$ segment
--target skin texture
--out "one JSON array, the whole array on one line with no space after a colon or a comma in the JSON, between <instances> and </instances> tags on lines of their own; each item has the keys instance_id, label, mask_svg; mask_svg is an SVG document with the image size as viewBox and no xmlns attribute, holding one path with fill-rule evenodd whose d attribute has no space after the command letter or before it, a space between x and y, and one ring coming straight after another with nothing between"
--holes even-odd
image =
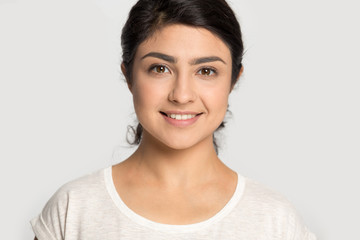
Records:
<instances>
[{"instance_id":1,"label":"skin texture","mask_svg":"<svg viewBox=\"0 0 360 240\"><path fill-rule=\"evenodd\" d=\"M155 138L161 144L174 149L185 149L205 141L212 141L212 134L224 118L228 102L228 97L231 87L230 83L231 73L231 58L230 51L224 43L207 30L179 25L175 25L165 28L158 32L140 46L135 56L132 85L130 87L133 97L136 114L144 129L144 138ZM191 126L184 128L178 128L166 123L159 111L190 111L202 114L197 122ZM162 53L172 58L177 62L166 61L158 57L148 56L148 53ZM222 59L201 64L193 64L198 60L205 57L215 57ZM164 65L163 69L156 68L149 72L153 64ZM216 73L211 72L208 76L202 72L210 71L210 67L216 69ZM165 72L159 74L161 70Z\"/></svg>"},{"instance_id":2,"label":"skin texture","mask_svg":"<svg viewBox=\"0 0 360 240\"><path fill-rule=\"evenodd\" d=\"M235 190L237 179L236 173L230 169L218 158L213 146L213 133L223 120L227 109L229 92L231 92L231 52L224 42L206 29L190 27L183 25L169 25L159 30L139 46L135 56L133 68L133 79L127 79L129 88L133 96L134 107L138 118L144 129L142 141L135 153L126 160L113 167L113 177L116 188L120 196L127 206L135 212L144 217L157 222L171 224L189 224L206 220L214 215L223 208L230 199ZM195 122L187 126L176 126L168 123L160 112L170 111L191 112L200 114ZM122 66L124 74L126 69Z\"/></svg>"}]
</instances>

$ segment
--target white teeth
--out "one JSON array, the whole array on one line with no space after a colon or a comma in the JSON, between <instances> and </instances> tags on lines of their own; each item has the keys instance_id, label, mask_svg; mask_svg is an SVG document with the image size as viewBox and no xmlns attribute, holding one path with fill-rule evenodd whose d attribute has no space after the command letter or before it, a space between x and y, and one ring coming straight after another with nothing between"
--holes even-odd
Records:
<instances>
[{"instance_id":1,"label":"white teeth","mask_svg":"<svg viewBox=\"0 0 360 240\"><path fill-rule=\"evenodd\" d=\"M167 116L170 116L168 117L178 120L185 120L190 119L195 117L197 115L187 114L183 115L177 114L171 114Z\"/></svg>"}]
</instances>

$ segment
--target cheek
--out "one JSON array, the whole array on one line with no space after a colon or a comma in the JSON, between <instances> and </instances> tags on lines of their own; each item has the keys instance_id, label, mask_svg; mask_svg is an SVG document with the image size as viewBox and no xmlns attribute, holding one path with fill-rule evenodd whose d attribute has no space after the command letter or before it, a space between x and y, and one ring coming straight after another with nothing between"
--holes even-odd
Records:
<instances>
[{"instance_id":1,"label":"cheek","mask_svg":"<svg viewBox=\"0 0 360 240\"><path fill-rule=\"evenodd\" d=\"M222 112L226 112L227 106L228 106L229 88L228 86L224 86L222 87L218 87L213 89L209 89L206 91L204 91L203 98L206 99L205 103L207 106L209 110L216 111Z\"/></svg>"},{"instance_id":2,"label":"cheek","mask_svg":"<svg viewBox=\"0 0 360 240\"><path fill-rule=\"evenodd\" d=\"M152 96L151 92L147 91L147 87L145 86L138 87L134 86L133 93L133 99L134 107L135 109L137 114L141 111L143 111L147 109L150 104L149 100L153 99L152 98Z\"/></svg>"},{"instance_id":3,"label":"cheek","mask_svg":"<svg viewBox=\"0 0 360 240\"><path fill-rule=\"evenodd\" d=\"M148 82L144 81L137 81L139 82L135 83L132 90L134 106L136 112L151 110L152 111L158 107L161 102L162 99L164 99L164 89L161 88L155 84L152 84Z\"/></svg>"},{"instance_id":4,"label":"cheek","mask_svg":"<svg viewBox=\"0 0 360 240\"><path fill-rule=\"evenodd\" d=\"M213 103L215 107L214 109L217 113L217 117L221 118L222 121L224 119L228 106L228 95L220 95L213 99Z\"/></svg>"}]
</instances>

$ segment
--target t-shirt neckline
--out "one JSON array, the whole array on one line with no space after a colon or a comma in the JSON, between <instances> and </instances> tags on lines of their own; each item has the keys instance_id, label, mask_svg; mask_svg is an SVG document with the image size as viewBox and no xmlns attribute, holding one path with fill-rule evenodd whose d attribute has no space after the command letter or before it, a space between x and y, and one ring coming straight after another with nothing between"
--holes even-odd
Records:
<instances>
[{"instance_id":1,"label":"t-shirt neckline","mask_svg":"<svg viewBox=\"0 0 360 240\"><path fill-rule=\"evenodd\" d=\"M153 221L142 216L136 213L127 206L122 200L115 187L114 182L112 176L112 166L104 169L104 175L106 187L108 192L115 204L123 214L133 221L143 226L156 230L164 232L173 233L180 233L191 232L199 230L204 228L212 224L221 220L233 210L236 206L240 200L243 194L245 186L245 178L237 173L237 183L236 188L232 196L225 206L217 213L213 216L203 221L196 223L191 224L179 225L166 224Z\"/></svg>"}]
</instances>

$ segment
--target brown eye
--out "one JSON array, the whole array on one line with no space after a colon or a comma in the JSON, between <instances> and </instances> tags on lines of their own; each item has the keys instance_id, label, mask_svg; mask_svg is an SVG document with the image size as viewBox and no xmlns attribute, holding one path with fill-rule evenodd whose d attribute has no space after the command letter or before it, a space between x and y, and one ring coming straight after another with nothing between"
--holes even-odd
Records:
<instances>
[{"instance_id":1,"label":"brown eye","mask_svg":"<svg viewBox=\"0 0 360 240\"><path fill-rule=\"evenodd\" d=\"M158 66L154 66L152 69L152 71L156 72L157 73L164 73L169 72L169 71L166 66L160 65L156 65Z\"/></svg>"},{"instance_id":2,"label":"brown eye","mask_svg":"<svg viewBox=\"0 0 360 240\"><path fill-rule=\"evenodd\" d=\"M215 73L216 72L212 69L210 68L204 68L200 69L198 73L201 75L208 76L209 76Z\"/></svg>"}]
</instances>

